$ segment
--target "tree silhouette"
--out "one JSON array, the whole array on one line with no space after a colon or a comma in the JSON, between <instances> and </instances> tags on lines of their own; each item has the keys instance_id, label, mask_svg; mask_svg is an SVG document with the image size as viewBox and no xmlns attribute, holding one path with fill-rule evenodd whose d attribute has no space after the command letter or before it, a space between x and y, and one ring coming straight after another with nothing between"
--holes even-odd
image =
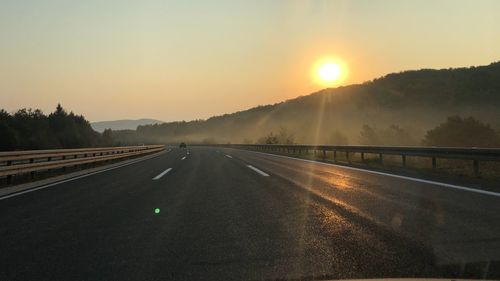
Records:
<instances>
[{"instance_id":1,"label":"tree silhouette","mask_svg":"<svg viewBox=\"0 0 500 281\"><path fill-rule=\"evenodd\" d=\"M453 116L448 118L446 122L441 124L435 128L428 131L422 143L423 145L432 146L468 147L500 147L500 136L487 124L483 123L472 117L465 118L465 119L458 116Z\"/></svg>"},{"instance_id":2,"label":"tree silhouette","mask_svg":"<svg viewBox=\"0 0 500 281\"><path fill-rule=\"evenodd\" d=\"M43 149L54 148L72 148L101 146L103 145L110 146L115 144L111 131L107 131L101 135L92 129L89 122L82 116L76 115L72 112L68 114L59 103L54 112L46 116L41 110L21 109L11 115L4 110L0 110L0 150L4 151L9 150Z\"/></svg>"}]
</instances>

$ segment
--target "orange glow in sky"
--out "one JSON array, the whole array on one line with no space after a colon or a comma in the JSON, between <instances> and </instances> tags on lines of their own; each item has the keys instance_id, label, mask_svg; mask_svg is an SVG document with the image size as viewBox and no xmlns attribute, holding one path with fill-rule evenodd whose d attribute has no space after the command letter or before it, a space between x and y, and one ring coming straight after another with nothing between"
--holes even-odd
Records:
<instances>
[{"instance_id":1,"label":"orange glow in sky","mask_svg":"<svg viewBox=\"0 0 500 281\"><path fill-rule=\"evenodd\" d=\"M27 0L23 1L0 1L0 107L10 112L22 108L39 108L49 114L59 102L67 109L83 115L91 121L150 118L166 121L199 119L246 109L259 105L275 103L328 88L360 83L394 72L424 68L446 68L488 64L500 58L499 15L500 1L490 0L461 1L451 0L434 1L410 0L350 1L302 0L276 1L164 1L95 0L62 2L57 0Z\"/></svg>"}]
</instances>

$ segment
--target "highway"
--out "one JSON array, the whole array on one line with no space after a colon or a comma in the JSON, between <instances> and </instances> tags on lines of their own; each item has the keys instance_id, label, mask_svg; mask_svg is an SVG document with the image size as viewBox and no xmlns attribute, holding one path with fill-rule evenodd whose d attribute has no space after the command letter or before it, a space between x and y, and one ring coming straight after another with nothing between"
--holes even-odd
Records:
<instances>
[{"instance_id":1,"label":"highway","mask_svg":"<svg viewBox=\"0 0 500 281\"><path fill-rule=\"evenodd\" d=\"M174 148L154 158L20 195L0 200L0 280L259 280L424 277L500 278L500 197L439 185L331 165L241 150L188 146L189 150Z\"/></svg>"}]
</instances>

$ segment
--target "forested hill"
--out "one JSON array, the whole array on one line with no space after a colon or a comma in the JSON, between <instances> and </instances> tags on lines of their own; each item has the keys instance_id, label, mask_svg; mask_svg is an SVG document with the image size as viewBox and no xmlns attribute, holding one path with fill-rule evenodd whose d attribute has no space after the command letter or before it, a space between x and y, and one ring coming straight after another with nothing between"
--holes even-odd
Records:
<instances>
[{"instance_id":1,"label":"forested hill","mask_svg":"<svg viewBox=\"0 0 500 281\"><path fill-rule=\"evenodd\" d=\"M110 146L116 144L112 139L110 130L106 131L102 134L94 131L91 127L89 122L82 115L76 115L72 112L68 113L59 104L54 112L46 115L39 110L21 109L11 114L3 110L0 110L0 151L40 149L65 148L81 148L99 146Z\"/></svg>"},{"instance_id":2,"label":"forested hill","mask_svg":"<svg viewBox=\"0 0 500 281\"><path fill-rule=\"evenodd\" d=\"M352 144L363 143L361 130L368 128L381 131L394 130L405 133L405 140L394 144L419 144L426 131L445 121L448 116L471 116L483 122L491 124L495 130L500 128L500 61L486 66L438 70L426 69L389 74L383 77L361 84L323 90L315 93L272 105L260 106L247 110L201 120L186 122L173 122L156 125L139 126L137 131L122 131L115 134L121 140L148 142L175 142L180 141L203 142L231 142L236 143L247 142L252 143L270 132L277 132L283 128L295 137L295 141L301 143L336 143L340 142Z\"/></svg>"}]
</instances>

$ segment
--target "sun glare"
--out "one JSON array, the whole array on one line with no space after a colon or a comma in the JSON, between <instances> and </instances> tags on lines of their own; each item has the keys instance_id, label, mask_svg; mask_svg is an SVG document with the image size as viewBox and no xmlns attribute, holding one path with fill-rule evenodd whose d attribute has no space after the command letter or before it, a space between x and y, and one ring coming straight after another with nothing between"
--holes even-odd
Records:
<instances>
[{"instance_id":1,"label":"sun glare","mask_svg":"<svg viewBox=\"0 0 500 281\"><path fill-rule=\"evenodd\" d=\"M340 85L346 78L347 74L347 69L345 65L341 60L328 58L324 58L316 62L313 69L313 75L314 79L317 83L328 87Z\"/></svg>"},{"instance_id":2,"label":"sun glare","mask_svg":"<svg viewBox=\"0 0 500 281\"><path fill-rule=\"evenodd\" d=\"M326 63L320 67L319 72L321 79L327 82L332 82L338 80L341 74L341 68L338 64L334 63Z\"/></svg>"}]
</instances>

